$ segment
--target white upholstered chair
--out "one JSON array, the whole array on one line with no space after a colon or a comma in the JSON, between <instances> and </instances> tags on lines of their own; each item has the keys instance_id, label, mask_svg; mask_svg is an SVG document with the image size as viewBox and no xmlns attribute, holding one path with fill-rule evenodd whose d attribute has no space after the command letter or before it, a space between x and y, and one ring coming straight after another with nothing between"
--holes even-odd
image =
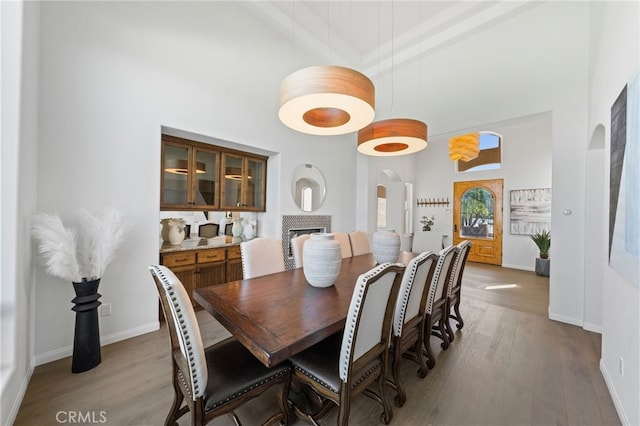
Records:
<instances>
[{"instance_id":1,"label":"white upholstered chair","mask_svg":"<svg viewBox=\"0 0 640 426\"><path fill-rule=\"evenodd\" d=\"M447 312L447 318L446 325L450 343L454 340L455 336L449 320L454 319L457 323L456 325L457 329L461 329L465 326L459 309L463 274L472 243L468 240L464 240L457 245L458 251L455 258L448 289ZM452 314L452 307L454 312Z\"/></svg>"},{"instance_id":2,"label":"white upholstered chair","mask_svg":"<svg viewBox=\"0 0 640 426\"><path fill-rule=\"evenodd\" d=\"M395 302L402 278L403 266L386 263L378 266L359 276L356 282L347 316L343 333L338 333L323 340L310 348L290 358L296 383L307 386L323 400L322 406L314 413L308 413L294 403L293 407L297 415L314 424L335 405L339 405L338 425L344 426L348 424L351 398L363 392L383 406L383 412L379 418L387 425L392 419L392 410L385 393L385 382L388 377L389 359L389 340ZM377 383L376 392L370 385Z\"/></svg>"},{"instance_id":3,"label":"white upholstered chair","mask_svg":"<svg viewBox=\"0 0 640 426\"><path fill-rule=\"evenodd\" d=\"M341 247L342 254L342 258L352 257L351 244L349 238L349 234L345 232L333 232L334 239L340 243Z\"/></svg>"},{"instance_id":4,"label":"white upholstered chair","mask_svg":"<svg viewBox=\"0 0 640 426\"><path fill-rule=\"evenodd\" d=\"M449 341L446 326L447 319L446 315L446 311L448 295L448 286L453 265L453 260L458 250L457 246L450 246L441 250L438 254L439 256L430 286L427 301L425 315L425 339L424 344L427 355L427 366L432 369L435 364L435 357L431 347L430 339L432 335L440 338L444 341L441 346L443 349L447 349L449 345Z\"/></svg>"},{"instance_id":5,"label":"white upholstered chair","mask_svg":"<svg viewBox=\"0 0 640 426\"><path fill-rule=\"evenodd\" d=\"M354 256L356 256L371 253L371 247L367 232L356 230L349 233L349 238L351 246L352 254Z\"/></svg>"},{"instance_id":6,"label":"white upholstered chair","mask_svg":"<svg viewBox=\"0 0 640 426\"><path fill-rule=\"evenodd\" d=\"M275 385L282 386L278 396L279 410L267 420L267 423L283 422L287 423L289 415L287 395L290 388L291 370L287 362L269 369L265 366L239 342L234 338L228 338L205 348L203 344L196 316L188 294L181 282L169 268L153 264L149 268L155 282L169 333L172 358L172 381L174 392L174 400L165 421L165 425L174 425L181 416L191 411L191 425L203 425L220 416L226 414L232 418L235 424L241 424L233 411L246 402L258 396Z\"/></svg>"},{"instance_id":7,"label":"white upholstered chair","mask_svg":"<svg viewBox=\"0 0 640 426\"><path fill-rule=\"evenodd\" d=\"M295 268L299 268L303 266L303 247L305 242L310 238L310 234L303 234L298 236L291 239L290 242L292 249L295 264Z\"/></svg>"},{"instance_id":8,"label":"white upholstered chair","mask_svg":"<svg viewBox=\"0 0 640 426\"><path fill-rule=\"evenodd\" d=\"M257 238L240 243L243 274L243 278L247 279L259 276L271 274L284 271L285 267L282 243L281 239L265 238Z\"/></svg>"},{"instance_id":9,"label":"white upholstered chair","mask_svg":"<svg viewBox=\"0 0 640 426\"><path fill-rule=\"evenodd\" d=\"M400 361L403 356L412 360L418 364L417 375L421 378L425 377L428 370L422 350L424 343L425 332L430 332L430 330L425 331L425 318L426 304L429 287L433 277L438 257L435 253L428 251L419 254L408 263L404 272L394 311L392 343L391 348L393 355L392 369L393 385L397 392L394 403L398 406L402 406L406 400L406 393L402 385L399 370Z\"/></svg>"}]
</instances>

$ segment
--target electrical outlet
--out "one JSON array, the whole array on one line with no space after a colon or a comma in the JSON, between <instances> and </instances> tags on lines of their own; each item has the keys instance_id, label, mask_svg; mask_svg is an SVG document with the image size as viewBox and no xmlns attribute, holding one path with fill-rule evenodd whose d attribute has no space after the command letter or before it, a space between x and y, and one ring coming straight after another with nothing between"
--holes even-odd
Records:
<instances>
[{"instance_id":1,"label":"electrical outlet","mask_svg":"<svg viewBox=\"0 0 640 426\"><path fill-rule=\"evenodd\" d=\"M111 315L112 311L112 305L109 303L104 303L106 304L102 304L100 308L100 312L101 316L107 316Z\"/></svg>"},{"instance_id":2,"label":"electrical outlet","mask_svg":"<svg viewBox=\"0 0 640 426\"><path fill-rule=\"evenodd\" d=\"M620 376L623 376L624 374L624 367L623 358L621 357L619 357L619 363L618 368Z\"/></svg>"}]
</instances>

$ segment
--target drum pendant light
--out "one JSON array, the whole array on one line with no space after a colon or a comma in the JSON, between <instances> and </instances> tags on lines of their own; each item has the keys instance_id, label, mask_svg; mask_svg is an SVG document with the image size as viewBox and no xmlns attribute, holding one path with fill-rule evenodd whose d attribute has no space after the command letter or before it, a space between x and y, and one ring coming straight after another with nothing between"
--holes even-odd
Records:
<instances>
[{"instance_id":1,"label":"drum pendant light","mask_svg":"<svg viewBox=\"0 0 640 426\"><path fill-rule=\"evenodd\" d=\"M450 138L449 143L449 156L452 161L462 160L463 161L469 161L478 157L480 151L479 144L479 133L472 133Z\"/></svg>"},{"instance_id":2,"label":"drum pendant light","mask_svg":"<svg viewBox=\"0 0 640 426\"><path fill-rule=\"evenodd\" d=\"M280 88L280 101L279 118L287 126L293 129L304 133L316 135L339 135L357 131L372 122L375 114L375 91L374 86L370 79L363 74L352 69L338 66L312 66L292 73L282 81Z\"/></svg>"},{"instance_id":3,"label":"drum pendant light","mask_svg":"<svg viewBox=\"0 0 640 426\"><path fill-rule=\"evenodd\" d=\"M364 154L374 156L393 156L410 154L423 150L427 145L427 125L422 121L411 119L389 119L375 122L364 128L358 132L358 151Z\"/></svg>"}]
</instances>

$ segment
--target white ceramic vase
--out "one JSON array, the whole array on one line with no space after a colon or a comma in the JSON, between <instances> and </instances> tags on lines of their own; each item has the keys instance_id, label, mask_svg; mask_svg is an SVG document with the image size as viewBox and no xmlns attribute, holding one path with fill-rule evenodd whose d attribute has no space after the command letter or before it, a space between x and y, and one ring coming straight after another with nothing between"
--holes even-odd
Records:
<instances>
[{"instance_id":1,"label":"white ceramic vase","mask_svg":"<svg viewBox=\"0 0 640 426\"><path fill-rule=\"evenodd\" d=\"M170 224L170 228L168 234L169 241L171 245L180 245L183 241L185 239L184 222L183 220L177 221L179 220L175 220Z\"/></svg>"},{"instance_id":2,"label":"white ceramic vase","mask_svg":"<svg viewBox=\"0 0 640 426\"><path fill-rule=\"evenodd\" d=\"M246 240L250 240L256 237L256 232L255 225L256 225L255 221L251 221L250 219L246 219L243 229L243 234Z\"/></svg>"},{"instance_id":3,"label":"white ceramic vase","mask_svg":"<svg viewBox=\"0 0 640 426\"><path fill-rule=\"evenodd\" d=\"M400 237L398 233L396 233L394 229L381 229L374 233L372 237L372 252L376 261L378 264L387 263L395 263L399 257L400 249Z\"/></svg>"},{"instance_id":4,"label":"white ceramic vase","mask_svg":"<svg viewBox=\"0 0 640 426\"><path fill-rule=\"evenodd\" d=\"M329 287L335 282L340 272L342 260L340 243L335 240L333 234L329 233L312 233L309 239L303 244L303 272L308 283L315 287Z\"/></svg>"},{"instance_id":5,"label":"white ceramic vase","mask_svg":"<svg viewBox=\"0 0 640 426\"><path fill-rule=\"evenodd\" d=\"M243 232L242 219L238 217L238 218L233 219L232 232L233 237L237 237L241 236Z\"/></svg>"}]
</instances>

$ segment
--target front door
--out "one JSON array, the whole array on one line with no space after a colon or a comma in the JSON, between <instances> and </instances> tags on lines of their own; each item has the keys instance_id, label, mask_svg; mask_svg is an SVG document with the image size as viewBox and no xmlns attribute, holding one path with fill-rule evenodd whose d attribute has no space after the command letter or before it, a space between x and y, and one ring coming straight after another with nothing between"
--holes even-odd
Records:
<instances>
[{"instance_id":1,"label":"front door","mask_svg":"<svg viewBox=\"0 0 640 426\"><path fill-rule=\"evenodd\" d=\"M454 192L453 243L457 244L463 240L470 240L472 244L468 257L469 261L499 265L502 265L502 216L503 180L499 179L474 181L454 182Z\"/></svg>"}]
</instances>

